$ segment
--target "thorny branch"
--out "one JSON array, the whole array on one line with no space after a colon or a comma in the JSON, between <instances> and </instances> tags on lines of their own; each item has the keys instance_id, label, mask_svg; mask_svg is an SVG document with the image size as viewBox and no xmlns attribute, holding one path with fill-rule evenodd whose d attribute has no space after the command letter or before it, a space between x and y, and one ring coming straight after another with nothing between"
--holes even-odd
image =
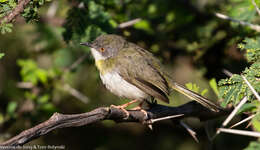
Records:
<instances>
[{"instance_id":1,"label":"thorny branch","mask_svg":"<svg viewBox=\"0 0 260 150\"><path fill-rule=\"evenodd\" d=\"M75 114L65 115L67 114L54 113L48 120L22 132L16 136L0 144L0 146L15 146L22 145L31 141L41 136L45 135L54 130L59 128L74 127L86 125L91 124L105 120L113 120L116 122L137 122L148 125L154 122L152 120L169 116L180 115L174 120L179 120L186 117L198 117L201 121L213 119L222 116L227 115L231 110L220 110L219 112L215 112L211 111L194 101L191 102L187 103L177 107L173 107L165 106L157 104L152 104L150 108L147 111L147 115L144 114L143 111L137 110L126 110L129 112L129 116L121 109L114 107L101 107L89 112L84 113L80 114Z\"/></svg>"}]
</instances>

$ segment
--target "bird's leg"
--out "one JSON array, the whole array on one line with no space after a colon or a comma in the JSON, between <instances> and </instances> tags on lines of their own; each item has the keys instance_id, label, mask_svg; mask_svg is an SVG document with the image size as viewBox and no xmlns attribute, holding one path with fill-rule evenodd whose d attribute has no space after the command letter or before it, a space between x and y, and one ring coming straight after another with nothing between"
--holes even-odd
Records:
<instances>
[{"instance_id":1,"label":"bird's leg","mask_svg":"<svg viewBox=\"0 0 260 150\"><path fill-rule=\"evenodd\" d=\"M143 104L144 102L145 101L141 101L136 107L129 109L132 110L143 110L142 107Z\"/></svg>"},{"instance_id":2,"label":"bird's leg","mask_svg":"<svg viewBox=\"0 0 260 150\"><path fill-rule=\"evenodd\" d=\"M134 100L133 100L129 102L122 105L119 105L120 107L125 108L134 103L138 102L138 100L136 99Z\"/></svg>"}]
</instances>

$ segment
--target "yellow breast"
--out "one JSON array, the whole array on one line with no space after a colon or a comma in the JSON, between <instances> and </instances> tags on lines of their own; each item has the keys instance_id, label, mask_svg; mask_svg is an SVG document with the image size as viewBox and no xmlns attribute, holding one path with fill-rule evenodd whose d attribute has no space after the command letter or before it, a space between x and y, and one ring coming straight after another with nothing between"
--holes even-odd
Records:
<instances>
[{"instance_id":1,"label":"yellow breast","mask_svg":"<svg viewBox=\"0 0 260 150\"><path fill-rule=\"evenodd\" d=\"M110 60L99 60L95 62L96 66L102 75L106 73L111 70L112 70L113 64L112 66L112 61Z\"/></svg>"},{"instance_id":2,"label":"yellow breast","mask_svg":"<svg viewBox=\"0 0 260 150\"><path fill-rule=\"evenodd\" d=\"M105 60L99 60L95 62L95 64L99 71L101 71L103 66L103 61Z\"/></svg>"}]
</instances>

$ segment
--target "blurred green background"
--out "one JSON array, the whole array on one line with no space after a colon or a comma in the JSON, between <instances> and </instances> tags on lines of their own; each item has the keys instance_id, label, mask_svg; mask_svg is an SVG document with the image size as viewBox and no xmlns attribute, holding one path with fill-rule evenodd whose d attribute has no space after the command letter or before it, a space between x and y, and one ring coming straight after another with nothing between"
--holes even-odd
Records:
<instances>
[{"instance_id":1,"label":"blurred green background","mask_svg":"<svg viewBox=\"0 0 260 150\"><path fill-rule=\"evenodd\" d=\"M240 73L246 67L250 65L244 57L243 53L236 47L246 36L253 37L259 34L249 28L217 18L213 13L220 12L241 20L255 22L260 20L251 1L237 0L115 0L55 0L51 1L35 0L28 5L22 15L16 18L15 24L9 25L2 25L0 40L0 53L6 54L0 61L0 142L5 140L47 119L55 112L65 113L69 114L86 112L98 107L122 104L129 100L118 98L105 89L99 78L99 74L94 65L93 59L88 48L79 45L79 43L93 40L99 35L107 33L118 34L150 51L160 60L174 80L184 85L188 83L193 84L193 89L207 97L221 103L220 97L213 90L208 81L214 82L227 77L222 70L226 69L233 73ZM117 124L111 121L106 121L83 127L60 129L50 133L27 144L28 145L38 144L43 145L65 145L66 149L111 150L121 149L130 150L148 149L153 150L197 150L206 149L237 150L245 148L253 138L224 134L219 135L213 142L209 141L204 129L205 123L193 118L183 120L197 132L200 143L196 143L182 126L166 121L156 123L152 132L146 126L136 123L125 123ZM176 106L186 103L189 99L173 91L169 105ZM14 0L10 1L0 0L2 15L6 12L11 11L17 2ZM120 28L120 24L135 19L141 19L136 23L126 28ZM222 118L220 120L210 121L210 129L219 126ZM241 118L237 117L234 122Z\"/></svg>"}]
</instances>

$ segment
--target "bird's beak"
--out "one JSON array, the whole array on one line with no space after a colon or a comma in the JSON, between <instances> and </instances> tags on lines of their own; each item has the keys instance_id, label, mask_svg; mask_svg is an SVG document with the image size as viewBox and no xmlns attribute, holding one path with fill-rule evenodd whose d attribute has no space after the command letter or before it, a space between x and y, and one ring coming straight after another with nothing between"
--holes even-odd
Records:
<instances>
[{"instance_id":1,"label":"bird's beak","mask_svg":"<svg viewBox=\"0 0 260 150\"><path fill-rule=\"evenodd\" d=\"M89 46L87 47L92 47L92 44L89 42L82 42L84 43L80 43L80 45Z\"/></svg>"}]
</instances>

